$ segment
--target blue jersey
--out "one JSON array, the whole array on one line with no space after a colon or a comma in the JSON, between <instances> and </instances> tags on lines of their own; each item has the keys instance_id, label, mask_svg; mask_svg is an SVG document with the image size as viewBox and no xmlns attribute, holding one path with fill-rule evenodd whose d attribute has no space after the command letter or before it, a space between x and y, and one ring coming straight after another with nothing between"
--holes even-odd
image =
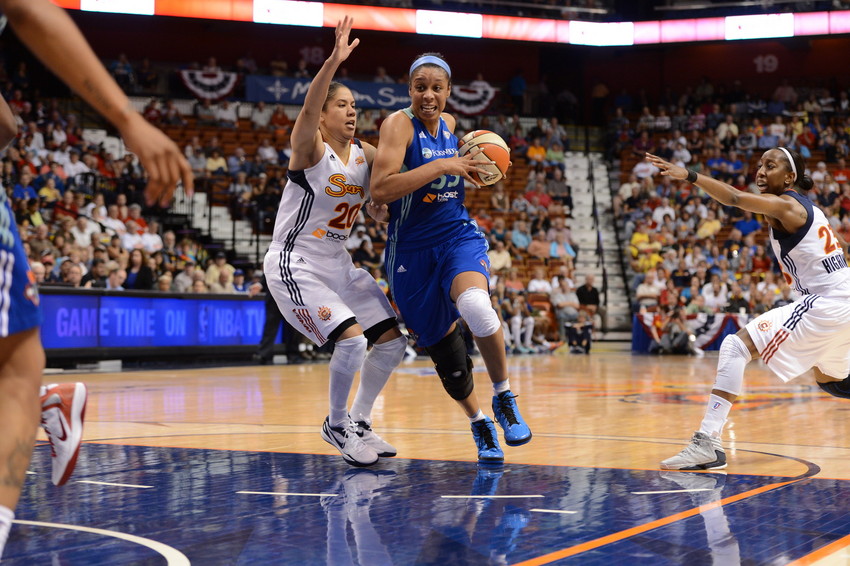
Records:
<instances>
[{"instance_id":1,"label":"blue jersey","mask_svg":"<svg viewBox=\"0 0 850 566\"><path fill-rule=\"evenodd\" d=\"M13 212L6 197L5 189L0 186L0 337L6 337L37 326L41 323L41 312L38 306L38 296L35 280L30 270L24 250L20 240Z\"/></svg>"},{"instance_id":2,"label":"blue jersey","mask_svg":"<svg viewBox=\"0 0 850 566\"><path fill-rule=\"evenodd\" d=\"M471 221L463 204L465 196L464 180L461 176L443 176L389 204L390 217L388 244L398 250L413 250L429 248L458 236ZM419 119L414 116L409 108L403 111L411 119L414 129L413 139L405 155L402 172L413 169L439 158L451 157L457 154L457 138L448 128L444 120L440 118L437 134L433 136Z\"/></svg>"}]
</instances>

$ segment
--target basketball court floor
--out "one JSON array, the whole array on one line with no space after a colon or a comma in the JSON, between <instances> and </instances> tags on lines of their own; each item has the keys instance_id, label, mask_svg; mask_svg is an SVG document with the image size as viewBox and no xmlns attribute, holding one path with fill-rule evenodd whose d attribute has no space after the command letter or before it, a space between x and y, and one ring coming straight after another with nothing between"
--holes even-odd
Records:
<instances>
[{"instance_id":1,"label":"basketball court floor","mask_svg":"<svg viewBox=\"0 0 850 566\"><path fill-rule=\"evenodd\" d=\"M364 469L349 467L318 434L327 410L327 364L231 367L49 376L48 380L83 380L90 390L84 440L76 473L62 489L51 486L49 445L37 446L2 565L378 565L708 564L722 565L845 564L850 560L850 404L823 394L808 375L784 385L756 361L747 372L745 397L734 408L725 434L729 468L718 473L659 471L657 462L678 452L698 427L717 358L637 356L601 345L590 354L509 357L512 388L535 436L527 446L506 449L504 466L478 466L467 419L443 391L428 361L405 362L396 372L374 410L374 429L398 448L398 456ZM479 358L475 389L488 414L491 390Z\"/></svg>"}]
</instances>

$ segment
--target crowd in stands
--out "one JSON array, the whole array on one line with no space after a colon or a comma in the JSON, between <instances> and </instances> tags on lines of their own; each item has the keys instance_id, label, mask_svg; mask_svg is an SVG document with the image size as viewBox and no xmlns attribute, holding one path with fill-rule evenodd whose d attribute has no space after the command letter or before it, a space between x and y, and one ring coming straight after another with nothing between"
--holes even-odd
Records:
<instances>
[{"instance_id":1,"label":"crowd in stands","mask_svg":"<svg viewBox=\"0 0 850 566\"><path fill-rule=\"evenodd\" d=\"M754 316L799 297L782 271L767 240L767 228L760 218L734 207L724 207L690 184L664 177L643 157L648 152L725 182L742 191L759 192L754 182L759 160L765 150L778 146L793 148L808 159L808 174L815 184L807 196L826 213L834 232L850 242L850 107L848 91L795 87L785 80L766 101L736 89L716 88L706 79L698 87L675 98L668 94L653 113L645 102L637 109L632 98L623 92L609 126L610 158L619 163L623 181L613 199L613 212L624 237L635 310L657 310L656 328L671 328L682 314L745 312Z\"/></svg>"}]
</instances>

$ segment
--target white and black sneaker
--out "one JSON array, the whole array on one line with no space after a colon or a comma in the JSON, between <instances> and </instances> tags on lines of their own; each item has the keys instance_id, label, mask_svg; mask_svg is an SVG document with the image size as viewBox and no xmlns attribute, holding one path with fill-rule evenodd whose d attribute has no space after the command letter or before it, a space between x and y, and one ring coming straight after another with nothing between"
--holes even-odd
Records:
<instances>
[{"instance_id":1,"label":"white and black sneaker","mask_svg":"<svg viewBox=\"0 0 850 566\"><path fill-rule=\"evenodd\" d=\"M693 435L690 443L678 454L661 462L661 468L669 470L702 470L726 468L727 464L725 452L719 438L697 431Z\"/></svg>"},{"instance_id":2,"label":"white and black sneaker","mask_svg":"<svg viewBox=\"0 0 850 566\"><path fill-rule=\"evenodd\" d=\"M397 453L397 449L384 440L376 433L371 429L371 423L367 420L362 420L358 421L353 421L358 434L366 445L376 451L379 457L394 457Z\"/></svg>"},{"instance_id":3,"label":"white and black sneaker","mask_svg":"<svg viewBox=\"0 0 850 566\"><path fill-rule=\"evenodd\" d=\"M322 438L337 449L340 453L345 461L351 465L360 467L372 465L378 461L378 454L372 447L368 446L358 434L358 427L350 420L348 426L344 427L334 427L330 426L327 416L322 427L321 434Z\"/></svg>"}]
</instances>

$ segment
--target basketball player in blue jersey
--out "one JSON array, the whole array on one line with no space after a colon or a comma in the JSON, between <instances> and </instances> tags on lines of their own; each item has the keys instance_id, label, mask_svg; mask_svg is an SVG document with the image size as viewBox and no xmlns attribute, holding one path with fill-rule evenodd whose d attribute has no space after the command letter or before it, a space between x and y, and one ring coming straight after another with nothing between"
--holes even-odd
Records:
<instances>
[{"instance_id":1,"label":"basketball player in blue jersey","mask_svg":"<svg viewBox=\"0 0 850 566\"><path fill-rule=\"evenodd\" d=\"M39 419L47 432L53 455L53 483L64 484L74 469L81 439L86 399L85 385L71 383L39 387L46 359L39 335L41 317L35 280L29 268L5 189L0 187L0 557L3 552L30 459ZM186 191L191 194L193 181L190 167L177 146L133 109L127 98L102 65L68 15L48 0L0 0L0 11L24 43L67 84L118 128L129 149L135 152L150 177L146 193L149 202L169 203L178 180L182 178ZM17 134L16 122L6 102L0 98L0 146L5 147Z\"/></svg>"},{"instance_id":2,"label":"basketball player in blue jersey","mask_svg":"<svg viewBox=\"0 0 850 566\"><path fill-rule=\"evenodd\" d=\"M330 361L329 412L321 431L322 438L336 448L350 465L367 466L376 463L380 456L394 456L397 450L371 430L371 411L376 399L404 354L407 343L399 330L395 312L377 282L367 271L355 267L345 244L360 210L365 205L370 215L383 218L387 211L366 202L371 166L375 153L375 147L354 138L356 120L355 99L348 87L330 81L337 69L359 43L358 38L349 43L352 20L347 17L337 25L335 47L313 80L291 134L292 154L289 165L288 179L276 218L272 242L264 261L264 271L268 287L282 314L291 325L319 346L334 341L334 351ZM360 384L350 412L346 406L356 371L361 371ZM367 342L375 344L367 355Z\"/></svg>"},{"instance_id":3,"label":"basketball player in blue jersey","mask_svg":"<svg viewBox=\"0 0 850 566\"><path fill-rule=\"evenodd\" d=\"M842 242L832 229L824 213L796 190L807 191L813 187L813 180L805 174L805 162L798 153L783 146L766 151L761 157L756 176L759 194L740 191L725 183L672 164L647 153L648 160L661 170L661 174L693 183L720 203L764 215L769 227L770 242L781 265L784 278L802 297L793 303L773 309L757 317L736 333L725 338L720 349L716 378L701 425L684 450L660 464L663 469L690 470L725 468L728 462L720 438L733 402L742 391L745 366L757 356L785 383L811 369L820 388L835 397L850 398L850 271Z\"/></svg>"},{"instance_id":4,"label":"basketball player in blue jersey","mask_svg":"<svg viewBox=\"0 0 850 566\"><path fill-rule=\"evenodd\" d=\"M474 182L469 173L483 171L478 168L471 152L463 157L458 156L454 117L443 112L451 90L451 70L439 54L426 54L417 58L410 68L411 107L392 114L383 122L371 180L372 199L377 204L389 204L389 223L385 262L392 294L408 328L415 332L418 344L426 349L448 394L459 403L469 418L480 462L501 462L504 458L492 420L483 414L473 389L472 362L468 356L457 320L462 317L471 331L481 353L494 388L492 405L496 419L503 428L506 444L516 446L527 443L533 435L520 414L508 380L504 338L499 319L491 304L489 293L489 264L486 240L464 207L464 180Z\"/></svg>"}]
</instances>

